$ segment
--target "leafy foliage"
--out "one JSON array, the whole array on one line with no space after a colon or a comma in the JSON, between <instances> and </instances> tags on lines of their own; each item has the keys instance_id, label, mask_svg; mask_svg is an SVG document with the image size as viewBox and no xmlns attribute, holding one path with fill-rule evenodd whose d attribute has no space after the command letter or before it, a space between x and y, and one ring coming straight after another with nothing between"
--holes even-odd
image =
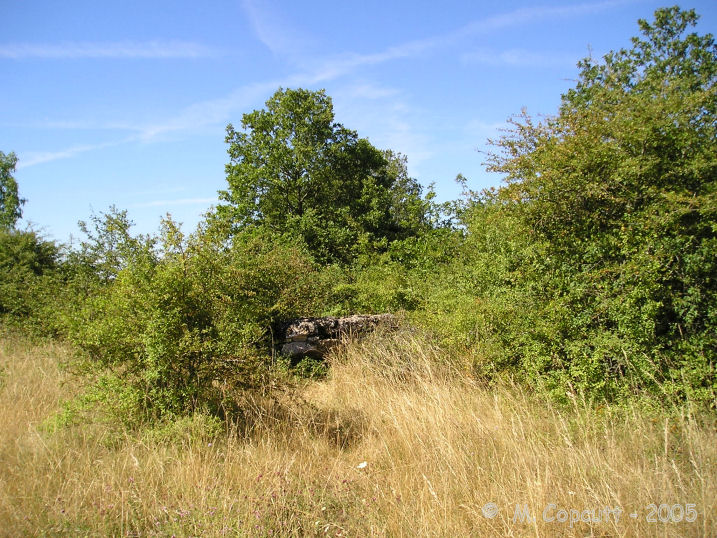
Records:
<instances>
[{"instance_id":1,"label":"leafy foliage","mask_svg":"<svg viewBox=\"0 0 717 538\"><path fill-rule=\"evenodd\" d=\"M715 90L717 51L712 36L684 35L688 26L696 22L695 12L670 8L657 11L654 24L639 21L645 39L633 38L633 48L608 54L601 64L583 60L579 84L564 96L559 115L537 124L525 114L514 122L514 131L496 143L503 152L493 155L490 169L506 174L508 186L500 190L496 201L506 215L514 215L529 232L541 255L532 259L526 276L517 282L523 288L534 286L543 304L551 304L551 333L541 334L537 326L521 354L524 365L538 375L551 377L557 385L610 397L626 389L666 391L669 395L713 402L717 383L714 373L717 326L717 298L715 294L717 229Z\"/></svg>"},{"instance_id":2,"label":"leafy foliage","mask_svg":"<svg viewBox=\"0 0 717 538\"><path fill-rule=\"evenodd\" d=\"M6 154L0 151L0 229L8 229L13 228L22 215L21 206L26 202L18 196L18 186L13 174L17 161L17 156L13 153Z\"/></svg>"},{"instance_id":3,"label":"leafy foliage","mask_svg":"<svg viewBox=\"0 0 717 538\"><path fill-rule=\"evenodd\" d=\"M317 260L325 262L349 262L365 248L386 246L387 242L409 236L425 225L426 204L421 198L421 186L406 174L405 160L391 152L381 152L356 133L335 122L331 99L322 91L279 89L266 103L266 108L243 115L242 132L229 125L227 129L227 140L231 160L227 167L228 190L220 193L222 199L228 203L220 207L220 213L239 229L255 224L260 224L280 233L293 232L306 243Z\"/></svg>"},{"instance_id":4,"label":"leafy foliage","mask_svg":"<svg viewBox=\"0 0 717 538\"><path fill-rule=\"evenodd\" d=\"M134 245L127 265L119 269L112 283L87 300L73 327L72 338L87 354L93 368L99 365L117 373L127 385L134 387L138 407L150 417L180 415L209 407L212 413L227 412L223 407L226 395L234 390L260 387L265 383L271 327L278 319L305 314L314 300L311 287L306 285L314 270L306 254L283 239L263 231L247 230L234 236L230 246L217 239L216 231L208 227L185 239L174 222L166 219L158 250L143 242L129 241Z\"/></svg>"},{"instance_id":5,"label":"leafy foliage","mask_svg":"<svg viewBox=\"0 0 717 538\"><path fill-rule=\"evenodd\" d=\"M54 279L59 261L59 250L54 243L44 240L36 232L8 229L0 230L0 315L11 316L16 319L24 320L33 315L37 315L45 305L52 302L52 293L55 288Z\"/></svg>"},{"instance_id":6,"label":"leafy foliage","mask_svg":"<svg viewBox=\"0 0 717 538\"><path fill-rule=\"evenodd\" d=\"M86 277L90 276L99 284L107 284L113 281L123 269L133 264L139 264L154 252L157 239L148 235L133 236L131 232L132 222L129 218L126 210L120 210L114 206L110 206L109 212L91 216L90 223L80 220L79 227L87 239L80 243L79 248L71 254L70 263L79 271L83 271Z\"/></svg>"}]
</instances>

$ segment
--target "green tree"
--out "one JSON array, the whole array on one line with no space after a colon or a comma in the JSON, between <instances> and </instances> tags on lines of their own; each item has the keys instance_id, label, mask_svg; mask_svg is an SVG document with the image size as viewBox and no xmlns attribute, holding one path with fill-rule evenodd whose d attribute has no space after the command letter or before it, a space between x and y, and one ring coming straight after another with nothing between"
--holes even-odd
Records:
<instances>
[{"instance_id":1,"label":"green tree","mask_svg":"<svg viewBox=\"0 0 717 538\"><path fill-rule=\"evenodd\" d=\"M10 315L17 321L25 320L32 316L41 317L44 309L51 310L57 291L52 278L58 266L59 258L59 249L53 242L45 240L35 232L12 229L0 229L0 315ZM36 319L37 324L43 324L42 320Z\"/></svg>"},{"instance_id":2,"label":"green tree","mask_svg":"<svg viewBox=\"0 0 717 538\"><path fill-rule=\"evenodd\" d=\"M90 216L90 223L79 221L78 226L87 238L79 244L79 249L70 254L68 261L72 267L76 277L82 275L91 279L97 284L106 284L114 280L122 269L141 258L146 258L152 255L157 239L149 235L132 236L130 229L134 224L129 218L126 210L120 210L113 205L108 212Z\"/></svg>"},{"instance_id":3,"label":"green tree","mask_svg":"<svg viewBox=\"0 0 717 538\"><path fill-rule=\"evenodd\" d=\"M657 10L654 22L639 21L642 37L634 37L632 49L608 53L601 62L584 59L577 87L564 94L558 115L537 124L526 114L515 120L513 132L496 143L500 149L490 161L490 169L505 174L508 184L497 196L504 211L518 217L540 253L522 272L518 285L534 289L534 295L550 306L543 319L550 319L550 328L536 324L531 337L522 339L522 358L530 371L553 378L559 387L575 387L608 396L621 391L647 389L708 402L715 401L717 342L717 138L715 82L717 78L717 50L712 36L686 32L697 20L696 13L675 7Z\"/></svg>"},{"instance_id":4,"label":"green tree","mask_svg":"<svg viewBox=\"0 0 717 538\"><path fill-rule=\"evenodd\" d=\"M16 225L22 214L21 207L26 201L18 196L18 184L13 176L17 160L15 153L6 154L0 151L0 316L12 323L21 323L25 328L42 333L52 333L54 329L51 319L56 310L59 285L58 269L60 261L60 248L52 241L47 240L33 230L17 230Z\"/></svg>"},{"instance_id":5,"label":"green tree","mask_svg":"<svg viewBox=\"0 0 717 538\"><path fill-rule=\"evenodd\" d=\"M19 198L18 191L18 185L13 175L17 161L17 156L13 153L6 154L0 151L0 228L8 229L13 228L22 215L21 206L25 203L24 199Z\"/></svg>"},{"instance_id":6,"label":"green tree","mask_svg":"<svg viewBox=\"0 0 717 538\"><path fill-rule=\"evenodd\" d=\"M226 140L229 145L230 162L227 166L228 190L220 192L220 198L228 203L219 207L219 212L239 229L258 224L280 233L291 232L301 236L317 259L324 261L349 261L355 256L360 245L383 246L390 241L408 236L425 224L426 203L421 199L421 186L406 174L405 160L390 152L381 152L356 133L335 122L332 101L323 91L280 89L266 102L266 108L243 115L241 131L228 126Z\"/></svg>"}]
</instances>

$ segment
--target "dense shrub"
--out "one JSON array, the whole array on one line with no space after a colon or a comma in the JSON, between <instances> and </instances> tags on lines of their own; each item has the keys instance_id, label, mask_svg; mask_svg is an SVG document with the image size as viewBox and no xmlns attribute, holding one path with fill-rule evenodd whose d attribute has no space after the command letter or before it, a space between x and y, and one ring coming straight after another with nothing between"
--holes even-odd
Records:
<instances>
[{"instance_id":1,"label":"dense shrub","mask_svg":"<svg viewBox=\"0 0 717 538\"><path fill-rule=\"evenodd\" d=\"M223 398L232 390L260 387L265 380L266 366L270 357L271 327L278 320L311 312L317 299L311 282L315 269L305 252L287 240L260 230L247 230L235 235L229 245L207 227L185 240L175 224L167 220L157 249L147 244L138 244L129 262L76 314L71 332L73 340L86 354L90 365L119 372L124 383L134 387L138 406L151 417L183 414L206 408L213 413L222 412Z\"/></svg>"},{"instance_id":2,"label":"dense shrub","mask_svg":"<svg viewBox=\"0 0 717 538\"><path fill-rule=\"evenodd\" d=\"M685 33L697 15L674 8L656 11L655 23L640 22L645 39L635 38L633 49L609 53L601 64L583 61L579 84L564 96L559 115L537 123L525 114L514 121L514 129L496 143L499 151L491 157L489 169L506 174L507 187L474 198L462 215L468 233L462 258L439 278L427 312L444 320L447 341L462 339L475 353L482 370L504 367L535 384L545 385L557 396L580 393L599 398L620 399L642 394L714 405L717 388L715 361L717 354L717 168L715 78L717 74L717 50L712 37Z\"/></svg>"},{"instance_id":3,"label":"dense shrub","mask_svg":"<svg viewBox=\"0 0 717 538\"><path fill-rule=\"evenodd\" d=\"M33 329L42 330L43 318L51 313L47 311L55 304L55 295L59 287L59 276L57 271L59 262L59 249L55 243L44 239L34 231L24 231L13 229L0 229L0 314L7 322L20 323Z\"/></svg>"}]
</instances>

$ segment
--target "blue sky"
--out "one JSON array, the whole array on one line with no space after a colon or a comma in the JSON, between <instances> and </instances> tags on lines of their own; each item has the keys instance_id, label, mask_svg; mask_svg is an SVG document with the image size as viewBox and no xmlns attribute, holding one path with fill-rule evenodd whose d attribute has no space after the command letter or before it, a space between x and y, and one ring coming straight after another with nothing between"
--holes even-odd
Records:
<instances>
[{"instance_id":1,"label":"blue sky","mask_svg":"<svg viewBox=\"0 0 717 538\"><path fill-rule=\"evenodd\" d=\"M161 216L168 212L191 230L225 187L226 145L224 141L226 123L240 124L242 114L260 107L278 87L324 88L333 99L337 120L377 145L406 154L410 173L425 186L433 182L441 201L458 197L455 175L465 174L474 190L500 183L500 177L485 173L480 152L488 137L496 137L507 118L526 107L530 114L554 114L562 92L573 85L577 75L576 62L590 52L596 57L629 44L629 38L637 33L637 18L650 18L656 8L673 3L644 0L530 1L310 1L206 0L79 1L1 0L3 27L0 37L0 151L17 153L19 160L15 176L25 199L24 220L50 237L64 241L78 233L76 222L113 205L127 210L141 232L156 231ZM702 17L697 31L717 33L717 2L700 0L681 7L696 8Z\"/></svg>"}]
</instances>

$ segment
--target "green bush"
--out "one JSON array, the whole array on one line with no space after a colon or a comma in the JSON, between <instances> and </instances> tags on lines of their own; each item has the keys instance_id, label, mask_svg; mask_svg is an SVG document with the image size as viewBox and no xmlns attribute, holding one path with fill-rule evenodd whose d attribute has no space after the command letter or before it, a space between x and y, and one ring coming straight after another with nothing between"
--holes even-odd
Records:
<instances>
[{"instance_id":1,"label":"green bush","mask_svg":"<svg viewBox=\"0 0 717 538\"><path fill-rule=\"evenodd\" d=\"M562 397L579 393L593 398L619 400L642 394L715 406L717 391L717 285L717 158L714 87L717 73L717 48L711 35L685 34L697 18L694 12L670 8L656 11L654 23L640 22L644 39L634 37L632 49L609 53L599 65L585 59L577 87L564 95L560 113L537 124L526 113L514 121L514 129L496 143L500 151L491 156L490 170L505 174L507 185L497 191L473 198L462 214L467 233L463 252L454 265L440 270L423 314L452 344L463 344L474 352L480 370L507 370Z\"/></svg>"},{"instance_id":2,"label":"green bush","mask_svg":"<svg viewBox=\"0 0 717 538\"><path fill-rule=\"evenodd\" d=\"M51 316L52 309L56 304L57 291L60 287L60 276L58 272L59 258L59 249L54 242L45 240L35 232L10 229L0 229L0 315L8 322L21 324L31 329L42 332L46 327L47 316Z\"/></svg>"},{"instance_id":3,"label":"green bush","mask_svg":"<svg viewBox=\"0 0 717 538\"><path fill-rule=\"evenodd\" d=\"M272 326L282 319L311 314L321 300L312 284L316 269L305 251L288 240L261 230L248 230L234 235L230 244L208 227L185 239L173 222L166 221L158 250L139 242L128 262L107 285L97 290L74 317L71 330L72 340L85 352L88 366L115 370L126 384L136 389L137 405L150 419L204 411L216 414L227 412L227 398L234 390L262 388L266 381Z\"/></svg>"}]
</instances>

